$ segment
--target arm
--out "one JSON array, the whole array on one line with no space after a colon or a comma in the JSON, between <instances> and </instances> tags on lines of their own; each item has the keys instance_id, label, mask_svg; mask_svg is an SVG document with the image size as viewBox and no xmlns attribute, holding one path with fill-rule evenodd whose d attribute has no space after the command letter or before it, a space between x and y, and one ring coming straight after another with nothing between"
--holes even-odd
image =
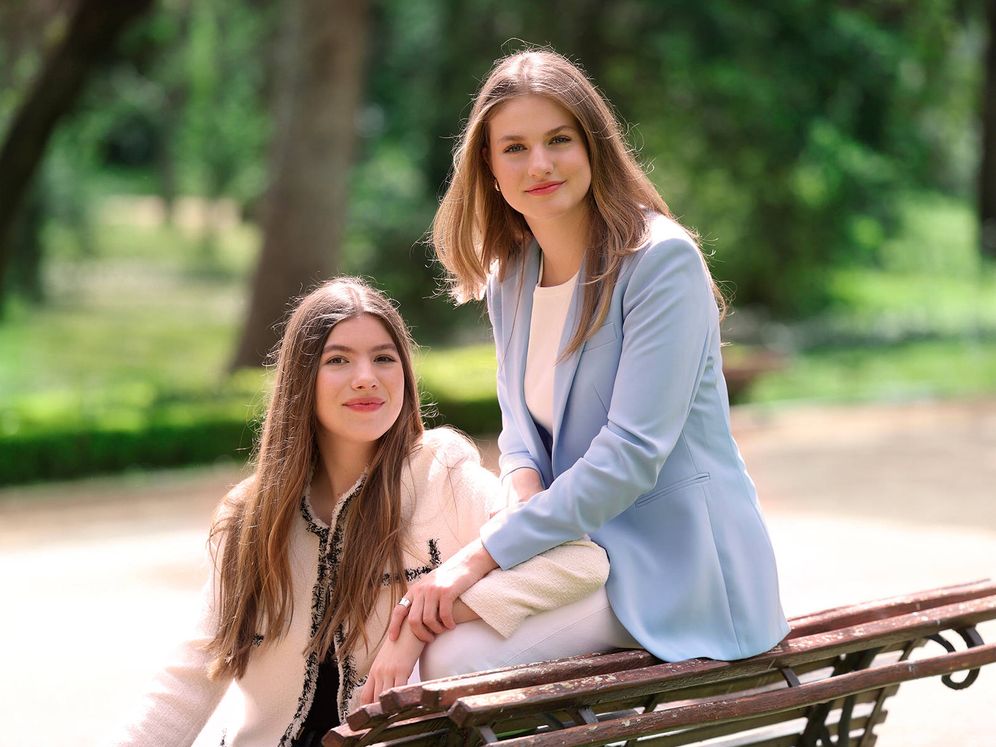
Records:
<instances>
[{"instance_id":1,"label":"arm","mask_svg":"<svg viewBox=\"0 0 996 747\"><path fill-rule=\"evenodd\" d=\"M213 579L205 585L202 596L202 613L193 633L175 652L170 663L157 674L127 725L111 742L118 747L139 747L145 745L192 745L224 694L230 682L228 678L210 680L207 674L208 656L203 647L212 638L213 622Z\"/></svg>"},{"instance_id":2,"label":"arm","mask_svg":"<svg viewBox=\"0 0 996 747\"><path fill-rule=\"evenodd\" d=\"M602 427L581 459L515 512L494 518L480 533L487 552L504 568L509 568L559 544L594 530L628 507L654 485L664 463L681 434L707 362L710 343L717 326L717 310L704 264L698 249L686 239L668 239L643 250L623 297L623 342L606 424Z\"/></svg>"},{"instance_id":3,"label":"arm","mask_svg":"<svg viewBox=\"0 0 996 747\"><path fill-rule=\"evenodd\" d=\"M480 528L501 500L502 492L496 477L482 466L476 453L468 451L450 471L446 490L451 490L457 515L456 535L459 541L469 543L422 581L409 589L405 596L413 601L410 610L398 605L393 612L389 637L393 640L407 614L410 626L419 638L426 641L463 620L463 611L459 609L461 599L475 619L479 617L502 635L509 636L527 616L579 600L603 585L608 575L608 561L603 549L586 538L555 548L511 571L493 571L495 564L481 544L479 537Z\"/></svg>"},{"instance_id":4,"label":"arm","mask_svg":"<svg viewBox=\"0 0 996 747\"><path fill-rule=\"evenodd\" d=\"M608 577L609 565L605 551L586 537L554 547L510 570L492 570L463 592L457 602L462 602L486 623L504 637L509 637L528 616L575 602L589 595L603 585ZM493 475L474 458L464 460L454 472L453 480L455 497L466 519L460 523L460 541L478 541L481 526L486 522L496 501L502 500L503 493ZM517 505L517 498L513 495L507 499ZM520 470L512 475L532 472L528 470ZM454 611L455 622L461 622Z\"/></svg>"},{"instance_id":5,"label":"arm","mask_svg":"<svg viewBox=\"0 0 996 747\"><path fill-rule=\"evenodd\" d=\"M144 694L137 710L130 714L130 718L111 743L117 747L142 747L146 745L192 745L223 697L231 681L230 676L212 680L208 676L208 668L211 658L205 648L217 631L220 583L218 569L224 550L225 538L223 533L212 536L211 549L205 555L211 573L201 592L200 612L186 640L176 648L166 666L157 674ZM216 527L228 521L236 504L243 500L252 483L250 478L231 489L219 505L214 520Z\"/></svg>"},{"instance_id":6,"label":"arm","mask_svg":"<svg viewBox=\"0 0 996 747\"><path fill-rule=\"evenodd\" d=\"M426 644L417 638L411 628L403 625L397 640L386 638L374 660L359 697L359 704L374 703L382 693L393 687L407 684L416 664L422 653ZM458 624L482 618L458 598L453 608L454 621Z\"/></svg>"},{"instance_id":7,"label":"arm","mask_svg":"<svg viewBox=\"0 0 996 747\"><path fill-rule=\"evenodd\" d=\"M503 482L509 501L510 507L528 501L535 495L543 490L542 480L538 472L529 468L520 468L506 475Z\"/></svg>"}]
</instances>

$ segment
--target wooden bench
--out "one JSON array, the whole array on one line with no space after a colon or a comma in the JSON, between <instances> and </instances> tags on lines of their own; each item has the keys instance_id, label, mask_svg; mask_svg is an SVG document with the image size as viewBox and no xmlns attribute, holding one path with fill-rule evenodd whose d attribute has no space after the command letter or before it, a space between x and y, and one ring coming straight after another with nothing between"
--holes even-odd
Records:
<instances>
[{"instance_id":1,"label":"wooden bench","mask_svg":"<svg viewBox=\"0 0 996 747\"><path fill-rule=\"evenodd\" d=\"M380 744L409 747L417 745L590 745L617 744L664 747L709 741L709 745L771 747L869 747L876 742L875 727L886 719L885 701L906 681L939 675L948 687L959 689L972 685L981 666L996 661L996 643L985 644L974 627L980 622L996 619L996 584L987 580L820 612L791 620L792 631L782 643L761 655L735 662L698 659L666 664L641 649L583 656L442 679L391 689L376 703L349 713L347 723L327 733L323 746Z\"/></svg>"}]
</instances>

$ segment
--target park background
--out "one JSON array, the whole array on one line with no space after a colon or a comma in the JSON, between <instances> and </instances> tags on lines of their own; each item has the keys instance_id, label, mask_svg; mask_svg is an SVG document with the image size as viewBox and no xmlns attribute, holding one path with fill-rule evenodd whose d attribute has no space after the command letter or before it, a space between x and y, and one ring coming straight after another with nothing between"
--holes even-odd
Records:
<instances>
[{"instance_id":1,"label":"park background","mask_svg":"<svg viewBox=\"0 0 996 747\"><path fill-rule=\"evenodd\" d=\"M0 6L0 482L0 557L8 597L2 639L21 653L3 685L2 700L18 714L0 744L35 744L63 734L84 745L123 708L195 600L209 509L249 458L269 375L262 365L290 299L337 271L366 275L398 300L422 347L418 369L436 421L462 426L488 447L497 426L493 356L481 307L454 308L440 292L440 273L424 240L472 94L496 56L546 42L583 64L626 121L627 137L680 221L695 229L732 307L724 331L737 434L772 520L789 613L996 574L996 518L991 497L996 455L996 3L953 0L892 1L768 0L764 2L400 0L143 0L115 5L89 0L13 0ZM930 682L924 707L909 707L897 744L979 744L996 723L978 721L980 684L951 700ZM928 716L939 708L969 732L961 741L937 741ZM76 726L31 727L54 701L74 716Z\"/></svg>"}]
</instances>

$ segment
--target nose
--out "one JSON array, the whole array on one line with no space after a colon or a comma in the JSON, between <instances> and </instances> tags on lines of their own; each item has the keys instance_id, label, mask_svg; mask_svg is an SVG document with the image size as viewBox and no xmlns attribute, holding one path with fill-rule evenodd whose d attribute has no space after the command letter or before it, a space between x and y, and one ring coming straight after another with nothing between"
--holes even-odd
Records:
<instances>
[{"instance_id":1,"label":"nose","mask_svg":"<svg viewBox=\"0 0 996 747\"><path fill-rule=\"evenodd\" d=\"M352 388L359 390L377 389L377 380L372 363L369 361L362 361L357 363L354 369L354 374L352 382Z\"/></svg>"},{"instance_id":2,"label":"nose","mask_svg":"<svg viewBox=\"0 0 996 747\"><path fill-rule=\"evenodd\" d=\"M553 168L552 160L547 149L541 146L533 147L530 153L529 168L529 173L531 177L536 178L548 175L552 172Z\"/></svg>"}]
</instances>

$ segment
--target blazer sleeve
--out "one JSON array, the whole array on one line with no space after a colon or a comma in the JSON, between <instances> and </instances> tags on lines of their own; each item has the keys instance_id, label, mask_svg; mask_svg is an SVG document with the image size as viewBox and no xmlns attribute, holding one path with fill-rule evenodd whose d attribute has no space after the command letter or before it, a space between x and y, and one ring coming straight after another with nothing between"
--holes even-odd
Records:
<instances>
[{"instance_id":1,"label":"blazer sleeve","mask_svg":"<svg viewBox=\"0 0 996 747\"><path fill-rule=\"evenodd\" d=\"M482 620L504 637L510 636L527 617L580 600L603 586L608 576L609 565L605 550L587 538L573 540L553 548L508 571L494 570L461 595L461 600L480 616ZM451 466L447 484L451 487L458 514L457 530L460 544L464 544L476 538L493 509L500 508L503 492L495 475L481 465L477 452L466 444L459 460L449 459Z\"/></svg>"},{"instance_id":2,"label":"blazer sleeve","mask_svg":"<svg viewBox=\"0 0 996 747\"><path fill-rule=\"evenodd\" d=\"M194 742L223 697L231 681L229 677L213 680L208 677L209 656L204 648L213 637L217 622L215 576L213 572L211 577L202 589L199 615L186 640L175 649L168 662L154 678L126 725L115 736L111 743L117 747L143 747L149 745L187 747Z\"/></svg>"},{"instance_id":3,"label":"blazer sleeve","mask_svg":"<svg viewBox=\"0 0 996 747\"><path fill-rule=\"evenodd\" d=\"M485 294L489 317L494 335L497 363L496 383L497 387L497 396L501 413L501 431L498 437L500 475L503 480L510 472L523 468L532 468L539 474L540 471L523 440L510 414L511 410L506 380L507 372L504 347L507 338L502 327L501 302L501 290L496 275L491 275Z\"/></svg>"},{"instance_id":4,"label":"blazer sleeve","mask_svg":"<svg viewBox=\"0 0 996 747\"><path fill-rule=\"evenodd\" d=\"M510 568L554 546L593 531L634 503L637 498L654 487L663 464L679 439L706 366L714 334L718 334L718 311L703 259L697 247L685 238L668 238L643 250L623 292L622 346L606 422L581 458L557 477L549 487L507 516L495 516L482 530L482 541L501 568Z\"/></svg>"}]
</instances>

